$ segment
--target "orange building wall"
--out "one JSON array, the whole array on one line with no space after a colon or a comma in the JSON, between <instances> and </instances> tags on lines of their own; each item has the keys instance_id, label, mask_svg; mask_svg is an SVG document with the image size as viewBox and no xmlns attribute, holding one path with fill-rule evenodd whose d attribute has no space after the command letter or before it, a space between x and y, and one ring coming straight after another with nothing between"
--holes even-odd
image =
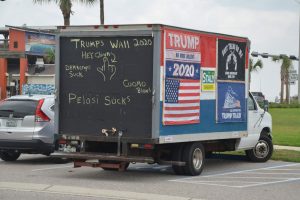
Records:
<instances>
[{"instance_id":1,"label":"orange building wall","mask_svg":"<svg viewBox=\"0 0 300 200\"><path fill-rule=\"evenodd\" d=\"M21 31L13 29L9 29L9 51L23 51L24 53L25 49L25 32L23 31ZM14 48L14 42L18 42L18 47L16 48Z\"/></svg>"},{"instance_id":2,"label":"orange building wall","mask_svg":"<svg viewBox=\"0 0 300 200\"><path fill-rule=\"evenodd\" d=\"M0 58L0 82L1 94L0 99L2 99L6 98L6 84L7 80L6 76L7 68L7 59L5 58Z\"/></svg>"}]
</instances>

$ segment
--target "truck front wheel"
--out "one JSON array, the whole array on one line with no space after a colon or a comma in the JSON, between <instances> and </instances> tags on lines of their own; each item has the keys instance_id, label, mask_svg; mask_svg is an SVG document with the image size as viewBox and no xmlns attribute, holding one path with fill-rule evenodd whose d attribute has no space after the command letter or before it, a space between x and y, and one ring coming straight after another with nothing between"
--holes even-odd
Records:
<instances>
[{"instance_id":1,"label":"truck front wheel","mask_svg":"<svg viewBox=\"0 0 300 200\"><path fill-rule=\"evenodd\" d=\"M183 158L186 163L184 170L187 175L196 176L196 175L200 175L203 169L204 165L205 157L205 153L203 145L200 143L192 143L190 144L185 146L184 152L183 154Z\"/></svg>"},{"instance_id":2,"label":"truck front wheel","mask_svg":"<svg viewBox=\"0 0 300 200\"><path fill-rule=\"evenodd\" d=\"M246 149L246 154L248 158L252 161L257 162L264 162L268 161L271 157L273 152L273 146L272 141L268 136L264 135L262 135L257 143L253 149L247 150Z\"/></svg>"}]
</instances>

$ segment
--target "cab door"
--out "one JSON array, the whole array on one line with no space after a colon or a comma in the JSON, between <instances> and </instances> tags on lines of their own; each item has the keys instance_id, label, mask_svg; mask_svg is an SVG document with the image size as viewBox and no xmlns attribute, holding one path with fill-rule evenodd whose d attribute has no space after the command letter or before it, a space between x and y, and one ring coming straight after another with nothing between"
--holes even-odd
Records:
<instances>
[{"instance_id":1,"label":"cab door","mask_svg":"<svg viewBox=\"0 0 300 200\"><path fill-rule=\"evenodd\" d=\"M238 148L239 149L251 148L255 146L260 136L261 126L260 126L262 118L262 111L259 107L251 94L252 93L249 93L248 102L248 128L247 126L248 131L248 135L247 137L241 138Z\"/></svg>"}]
</instances>

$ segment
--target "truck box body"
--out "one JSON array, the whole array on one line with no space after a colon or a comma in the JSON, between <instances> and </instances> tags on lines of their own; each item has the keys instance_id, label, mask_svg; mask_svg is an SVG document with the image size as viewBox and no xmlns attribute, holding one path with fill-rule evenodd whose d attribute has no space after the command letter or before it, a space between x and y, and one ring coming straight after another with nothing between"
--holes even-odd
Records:
<instances>
[{"instance_id":1,"label":"truck box body","mask_svg":"<svg viewBox=\"0 0 300 200\"><path fill-rule=\"evenodd\" d=\"M77 136L85 140L106 141L115 142L120 138L121 142L158 144L238 138L247 136L248 61L249 47L250 43L247 38L204 32L156 24L154 25L129 25L117 26L69 28L62 32L58 38L57 55L58 70L56 74L57 98L56 117L56 131L61 135Z\"/></svg>"}]
</instances>

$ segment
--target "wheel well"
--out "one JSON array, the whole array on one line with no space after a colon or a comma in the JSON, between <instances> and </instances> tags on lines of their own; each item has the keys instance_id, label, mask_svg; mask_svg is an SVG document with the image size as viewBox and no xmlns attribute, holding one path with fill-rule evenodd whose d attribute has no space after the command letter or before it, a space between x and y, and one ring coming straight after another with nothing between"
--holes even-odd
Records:
<instances>
[{"instance_id":1,"label":"wheel well","mask_svg":"<svg viewBox=\"0 0 300 200\"><path fill-rule=\"evenodd\" d=\"M261 136L264 136L262 135L269 137L272 141L272 138L271 131L269 127L264 127L261 132Z\"/></svg>"}]
</instances>

